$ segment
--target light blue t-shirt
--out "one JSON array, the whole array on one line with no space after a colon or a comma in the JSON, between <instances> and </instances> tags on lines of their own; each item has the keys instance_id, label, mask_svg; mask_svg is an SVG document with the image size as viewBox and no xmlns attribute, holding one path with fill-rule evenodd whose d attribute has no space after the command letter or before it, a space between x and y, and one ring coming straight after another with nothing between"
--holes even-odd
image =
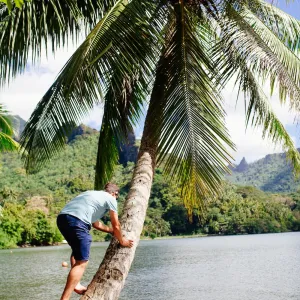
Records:
<instances>
[{"instance_id":1,"label":"light blue t-shirt","mask_svg":"<svg viewBox=\"0 0 300 300\"><path fill-rule=\"evenodd\" d=\"M108 210L114 210L117 214L117 202L115 198L110 194L104 191L87 191L80 194L69 202L64 207L59 214L68 214L76 217L86 223L91 225L91 224L100 219L101 219Z\"/></svg>"}]
</instances>

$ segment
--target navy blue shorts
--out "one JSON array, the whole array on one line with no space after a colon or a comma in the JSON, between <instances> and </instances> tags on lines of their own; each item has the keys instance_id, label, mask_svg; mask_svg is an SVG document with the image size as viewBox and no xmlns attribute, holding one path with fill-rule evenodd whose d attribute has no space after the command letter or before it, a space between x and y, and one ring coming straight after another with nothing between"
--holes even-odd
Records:
<instances>
[{"instance_id":1,"label":"navy blue shorts","mask_svg":"<svg viewBox=\"0 0 300 300\"><path fill-rule=\"evenodd\" d=\"M72 256L74 256L75 260L84 261L88 261L89 259L90 248L92 240L91 236L89 232L91 228L91 226L85 223L79 219L71 215L65 214L60 214L57 218L57 225L60 231L72 249Z\"/></svg>"}]
</instances>

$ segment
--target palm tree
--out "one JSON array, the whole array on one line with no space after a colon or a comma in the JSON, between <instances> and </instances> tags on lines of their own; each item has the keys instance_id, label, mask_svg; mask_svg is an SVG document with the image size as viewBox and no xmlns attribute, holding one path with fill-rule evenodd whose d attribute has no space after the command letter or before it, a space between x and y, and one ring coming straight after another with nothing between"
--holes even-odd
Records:
<instances>
[{"instance_id":1,"label":"palm tree","mask_svg":"<svg viewBox=\"0 0 300 300\"><path fill-rule=\"evenodd\" d=\"M74 0L65 1L65 6L53 9L57 1L41 2L33 0L25 3L21 10L14 10L7 15L6 41L11 47L10 52L0 48L0 62L4 67L1 76L6 79L24 70L29 48L38 56L43 39L50 35L54 46L64 42L69 37L76 37L79 31L78 26L82 21L90 31L85 40L65 65L56 80L38 104L23 133L21 144L29 154L24 158L28 171L36 170L65 146L65 137L94 105L104 102L104 114L100 132L96 170L95 186L98 190L111 176L118 157L117 146L140 118L144 107L148 106L141 146L130 189L121 219L123 231L127 237L135 240L137 246L145 217L155 165L163 160L165 172L182 188L182 199L189 212L196 208L200 211L204 210L206 197L218 193L222 176L231 160L228 150L234 148L224 124L224 112L221 94L222 89L230 79L234 79L245 99L247 125L263 128L263 137L269 137L273 142L282 144L294 166L295 172L300 171L300 159L299 154L287 132L274 113L260 85L269 79L272 91L275 86L279 88L281 102L288 101L291 108L299 112L300 96L300 62L298 57L300 37L300 22L263 0L153 0L77 1L86 4L79 7ZM129 249L120 248L117 241L113 239L99 268L85 295L80 299L117 299L123 286L137 247ZM36 43L20 44L13 46L19 40L7 33L10 28L24 40L23 28ZM42 24L37 32L35 23L29 20L37 15ZM53 20L47 9L54 14L61 11L59 20ZM19 23L28 25L16 30ZM17 21L11 18L14 14L19 16Z\"/></svg>"},{"instance_id":2,"label":"palm tree","mask_svg":"<svg viewBox=\"0 0 300 300\"><path fill-rule=\"evenodd\" d=\"M18 143L14 141L12 137L13 133L12 123L7 111L4 108L2 104L0 104L0 152L9 151L15 151L19 149L19 147Z\"/></svg>"}]
</instances>

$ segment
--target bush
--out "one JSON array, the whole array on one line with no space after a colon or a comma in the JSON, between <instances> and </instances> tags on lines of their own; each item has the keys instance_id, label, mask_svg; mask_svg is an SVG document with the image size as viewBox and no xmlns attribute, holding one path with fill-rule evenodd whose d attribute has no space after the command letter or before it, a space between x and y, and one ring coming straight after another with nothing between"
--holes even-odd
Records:
<instances>
[{"instance_id":1,"label":"bush","mask_svg":"<svg viewBox=\"0 0 300 300\"><path fill-rule=\"evenodd\" d=\"M3 248L7 248L12 246L16 246L17 244L21 242L22 238L22 230L23 232L20 212L22 210L22 206L10 203L6 203L1 212L0 221L0 229L2 233L1 240L1 247Z\"/></svg>"},{"instance_id":2,"label":"bush","mask_svg":"<svg viewBox=\"0 0 300 300\"><path fill-rule=\"evenodd\" d=\"M42 210L28 210L23 207L25 206L10 203L6 203L1 211L0 222L0 248L9 248L19 246L26 244L35 245L50 245L62 241L62 236L56 226L54 218L51 220Z\"/></svg>"},{"instance_id":3,"label":"bush","mask_svg":"<svg viewBox=\"0 0 300 300\"><path fill-rule=\"evenodd\" d=\"M11 239L9 235L0 228L0 249L16 248L17 247L16 242L15 240Z\"/></svg>"},{"instance_id":4,"label":"bush","mask_svg":"<svg viewBox=\"0 0 300 300\"><path fill-rule=\"evenodd\" d=\"M155 239L157 237L155 233L150 233L150 237L151 239Z\"/></svg>"}]
</instances>

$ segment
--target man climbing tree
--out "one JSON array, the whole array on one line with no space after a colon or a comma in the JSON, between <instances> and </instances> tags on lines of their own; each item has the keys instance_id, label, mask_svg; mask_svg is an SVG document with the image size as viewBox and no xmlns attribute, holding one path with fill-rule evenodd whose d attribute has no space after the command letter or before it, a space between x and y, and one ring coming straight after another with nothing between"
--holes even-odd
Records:
<instances>
[{"instance_id":1,"label":"man climbing tree","mask_svg":"<svg viewBox=\"0 0 300 300\"><path fill-rule=\"evenodd\" d=\"M123 238L117 212L117 201L119 190L118 186L112 183L106 183L104 191L87 191L79 195L66 204L60 213L57 218L57 223L58 227L72 249L71 260L71 269L68 276L67 281L61 300L69 300L73 290L78 294L82 294L88 289L80 284L80 280L88 263L91 242L92 240L89 232L92 225L95 229L112 234L118 239L121 246L131 248L133 245L133 241ZM109 210L112 227L105 226L99 221L108 210Z\"/></svg>"}]
</instances>

